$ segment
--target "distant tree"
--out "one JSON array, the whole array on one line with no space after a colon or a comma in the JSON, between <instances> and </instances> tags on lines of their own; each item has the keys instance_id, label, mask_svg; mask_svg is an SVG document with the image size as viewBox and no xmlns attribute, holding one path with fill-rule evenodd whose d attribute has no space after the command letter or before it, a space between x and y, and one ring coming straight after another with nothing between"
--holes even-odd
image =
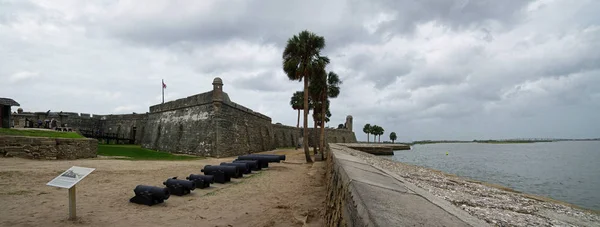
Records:
<instances>
[{"instance_id":1,"label":"distant tree","mask_svg":"<svg viewBox=\"0 0 600 227\"><path fill-rule=\"evenodd\" d=\"M395 132L391 132L389 136L390 137L390 141L391 139L393 144L394 142L397 138L397 136Z\"/></svg>"},{"instance_id":2,"label":"distant tree","mask_svg":"<svg viewBox=\"0 0 600 227\"><path fill-rule=\"evenodd\" d=\"M383 135L384 131L385 130L381 127L377 125L373 125L372 127L371 125L371 134L373 134L375 136L379 136L378 139L379 143L380 141L380 136Z\"/></svg>"},{"instance_id":3,"label":"distant tree","mask_svg":"<svg viewBox=\"0 0 600 227\"><path fill-rule=\"evenodd\" d=\"M296 91L291 98L290 103L290 104L295 111L296 109L298 113L297 122L297 128L299 128L300 116L300 110L303 109L304 109L304 104L303 95L304 97L303 91Z\"/></svg>"},{"instance_id":4,"label":"distant tree","mask_svg":"<svg viewBox=\"0 0 600 227\"><path fill-rule=\"evenodd\" d=\"M343 129L344 128L344 124L339 124L338 127L338 129Z\"/></svg>"},{"instance_id":5,"label":"distant tree","mask_svg":"<svg viewBox=\"0 0 600 227\"><path fill-rule=\"evenodd\" d=\"M367 134L367 142L369 142L369 135L371 132L371 125L369 124L365 124L365 126L363 128L363 132Z\"/></svg>"},{"instance_id":6,"label":"distant tree","mask_svg":"<svg viewBox=\"0 0 600 227\"><path fill-rule=\"evenodd\" d=\"M325 38L314 33L305 30L296 35L295 35L288 40L282 56L283 60L283 69L290 80L296 80L300 81L304 80L304 105L303 142L305 157L308 164L312 162L309 151L308 142L308 113L309 109L308 87L311 74L311 67L317 62L329 62L329 59L320 55L321 50L325 47Z\"/></svg>"}]
</instances>

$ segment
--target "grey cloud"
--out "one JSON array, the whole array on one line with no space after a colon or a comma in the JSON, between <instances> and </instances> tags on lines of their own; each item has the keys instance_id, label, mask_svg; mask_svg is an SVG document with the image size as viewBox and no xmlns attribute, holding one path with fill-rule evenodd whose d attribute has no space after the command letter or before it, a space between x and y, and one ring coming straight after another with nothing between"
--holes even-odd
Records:
<instances>
[{"instance_id":1,"label":"grey cloud","mask_svg":"<svg viewBox=\"0 0 600 227\"><path fill-rule=\"evenodd\" d=\"M593 1L562 2L554 1L530 11L525 10L532 1L452 1L436 0L414 1L281 1L264 1L216 2L205 10L205 1L184 1L144 2L148 7L138 7L139 2L80 2L40 6L36 2L16 1L0 3L0 53L7 53L0 56L0 81L17 81L3 89L0 95L15 98L26 110L43 111L50 109L103 114L118 112L147 112L148 106L160 102L160 80L165 78L167 101L211 90L212 79L219 75L225 82L224 89L235 102L269 115L274 121L289 125L296 125L296 112L288 106L292 92L302 89L302 83L289 81L281 69L281 53L287 39L302 30L307 29L325 37L328 45L323 52L333 60L328 69L338 73L344 82L341 95L332 101L332 126L344 122L346 115L353 115L358 139L367 140L361 128L366 123L382 125L389 132L396 131L403 141L415 139L461 139L553 136L558 137L591 137L599 134L600 90L599 50L600 34L597 13L600 3ZM395 16L376 24L382 14ZM20 72L36 72L38 76L14 75Z\"/></svg>"},{"instance_id":2,"label":"grey cloud","mask_svg":"<svg viewBox=\"0 0 600 227\"><path fill-rule=\"evenodd\" d=\"M177 11L181 7L195 8L197 2L179 3L173 2L161 11L150 14L135 15L119 14L92 23L97 27L126 40L154 45L169 45L180 42L195 42L203 44L212 44L235 38L240 38L257 42L284 45L287 39L301 30L308 29L326 37L331 49L336 49L354 43L372 42L377 43L384 40L381 35L391 32L393 34L405 34L413 30L415 25L422 22L435 21L456 28L470 27L492 21L498 21L504 24L513 24L520 18L521 10L530 1L469 1L465 0L395 1L384 0L371 2L355 1L291 1L262 0L243 2L234 4L222 2L212 3L210 10L198 12L193 10ZM397 15L396 19L382 24L377 30L377 34L371 34L362 26L364 21L377 16L381 11ZM321 7L306 7L317 5Z\"/></svg>"},{"instance_id":3,"label":"grey cloud","mask_svg":"<svg viewBox=\"0 0 600 227\"><path fill-rule=\"evenodd\" d=\"M268 71L266 72L262 72L252 75L231 80L232 85L236 88L243 89L259 91L270 92L274 92L289 91L295 87L299 87L286 82L287 77L284 77L280 72L278 76L274 71Z\"/></svg>"},{"instance_id":4,"label":"grey cloud","mask_svg":"<svg viewBox=\"0 0 600 227\"><path fill-rule=\"evenodd\" d=\"M485 0L481 1L459 0L400 1L388 0L378 2L382 8L393 9L400 13L398 19L388 22L385 27L394 30L398 30L402 33L413 29L415 25L422 22L435 21L441 24L445 24L455 29L485 26L491 21L496 21L511 27L522 18L524 13L523 8L529 4L533 0L523 1L516 0L510 1L503 1Z\"/></svg>"}]
</instances>

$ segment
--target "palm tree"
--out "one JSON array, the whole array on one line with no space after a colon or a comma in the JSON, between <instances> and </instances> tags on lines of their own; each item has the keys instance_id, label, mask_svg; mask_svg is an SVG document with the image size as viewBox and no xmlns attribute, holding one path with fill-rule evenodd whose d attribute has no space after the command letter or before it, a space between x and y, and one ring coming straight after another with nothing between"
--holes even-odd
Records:
<instances>
[{"instance_id":1,"label":"palm tree","mask_svg":"<svg viewBox=\"0 0 600 227\"><path fill-rule=\"evenodd\" d=\"M379 126L375 125L372 125L370 128L370 132L373 136L374 134L374 142L376 142L377 136L379 132L378 129Z\"/></svg>"},{"instance_id":2,"label":"palm tree","mask_svg":"<svg viewBox=\"0 0 600 227\"><path fill-rule=\"evenodd\" d=\"M373 125L372 127L371 125L371 134L376 135L374 136L379 136L378 138L378 142L380 142L380 136L383 135L384 131L385 130L381 127L377 125ZM374 139L375 141L375 138Z\"/></svg>"},{"instance_id":3,"label":"palm tree","mask_svg":"<svg viewBox=\"0 0 600 227\"><path fill-rule=\"evenodd\" d=\"M331 115L329 108L330 103L329 99L338 97L340 93L340 86L342 82L337 74L333 72L326 73L324 68L315 68L315 72L314 76L311 81L309 88L311 93L311 97L316 103L314 115L318 117L314 120L319 122L319 126L321 129L320 133L319 146L319 150L323 151L325 146L324 144L325 140L324 138L325 136L325 123L328 122ZM320 154L323 155L323 152Z\"/></svg>"},{"instance_id":4,"label":"palm tree","mask_svg":"<svg viewBox=\"0 0 600 227\"><path fill-rule=\"evenodd\" d=\"M303 91L296 91L291 98L290 103L293 109L298 111L297 124L297 128L299 128L300 116L300 110L303 109Z\"/></svg>"},{"instance_id":5,"label":"palm tree","mask_svg":"<svg viewBox=\"0 0 600 227\"><path fill-rule=\"evenodd\" d=\"M395 132L391 132L389 136L390 138L391 141L392 139L392 143L395 143L395 141L397 138L397 136Z\"/></svg>"},{"instance_id":6,"label":"palm tree","mask_svg":"<svg viewBox=\"0 0 600 227\"><path fill-rule=\"evenodd\" d=\"M326 106L322 104L322 109L321 113L328 113L330 117L329 108L329 103L330 105L329 99L338 97L340 93L340 86L342 82L339 77L336 73L330 71L326 77L326 85L323 89L321 96L322 103L326 103ZM325 122L329 120L322 114L321 127L320 151L324 151L324 130ZM323 152L321 152L322 158L323 160Z\"/></svg>"},{"instance_id":7,"label":"palm tree","mask_svg":"<svg viewBox=\"0 0 600 227\"><path fill-rule=\"evenodd\" d=\"M300 81L304 80L304 122L303 143L305 154L305 158L308 163L312 162L309 152L308 143L308 88L310 76L310 69L315 62L329 62L328 58L320 56L320 52L325 46L325 40L324 38L306 30L294 36L289 39L288 40L282 56L283 60L283 69L290 80L296 80Z\"/></svg>"},{"instance_id":8,"label":"palm tree","mask_svg":"<svg viewBox=\"0 0 600 227\"><path fill-rule=\"evenodd\" d=\"M363 128L363 132L367 134L367 140L368 138L367 142L369 143L369 135L371 131L371 125L369 124L365 124L365 126Z\"/></svg>"},{"instance_id":9,"label":"palm tree","mask_svg":"<svg viewBox=\"0 0 600 227\"><path fill-rule=\"evenodd\" d=\"M309 94L309 98L313 103L313 114L312 114L314 125L314 129L313 133L314 139L313 148L315 156L320 148L320 143L318 138L320 138L317 134L318 127L321 126L320 122L322 118L322 106L321 94L323 90L322 87L324 87L326 82L324 76L326 72L325 69L326 64L322 64L322 62L315 61L313 67L311 67L311 79L309 82L309 89L308 87ZM317 148L317 143L319 146Z\"/></svg>"}]
</instances>

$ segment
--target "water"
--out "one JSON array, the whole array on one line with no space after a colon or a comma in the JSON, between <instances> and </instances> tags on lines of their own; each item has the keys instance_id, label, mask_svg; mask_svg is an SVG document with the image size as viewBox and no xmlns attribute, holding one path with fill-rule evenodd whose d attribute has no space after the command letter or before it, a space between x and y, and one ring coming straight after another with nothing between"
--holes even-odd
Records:
<instances>
[{"instance_id":1,"label":"water","mask_svg":"<svg viewBox=\"0 0 600 227\"><path fill-rule=\"evenodd\" d=\"M439 170L472 179L502 185L525 193L540 195L595 210L600 210L600 141L584 141L580 142L571 141L567 142L532 143L520 144L494 144L466 143L415 145L412 150L404 151L396 151L392 159L402 162L426 167Z\"/></svg>"}]
</instances>

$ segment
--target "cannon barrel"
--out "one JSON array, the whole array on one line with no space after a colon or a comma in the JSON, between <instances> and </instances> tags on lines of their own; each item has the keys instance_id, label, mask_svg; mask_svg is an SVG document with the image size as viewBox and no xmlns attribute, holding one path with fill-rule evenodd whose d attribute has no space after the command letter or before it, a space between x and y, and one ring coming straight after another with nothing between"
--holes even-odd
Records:
<instances>
[{"instance_id":1,"label":"cannon barrel","mask_svg":"<svg viewBox=\"0 0 600 227\"><path fill-rule=\"evenodd\" d=\"M242 175L237 167L233 166L222 166L206 165L201 171L208 175L214 175L210 173L213 173L219 171L223 172L223 173L229 177L235 178L239 178L243 176Z\"/></svg>"},{"instance_id":2,"label":"cannon barrel","mask_svg":"<svg viewBox=\"0 0 600 227\"><path fill-rule=\"evenodd\" d=\"M239 168L240 173L246 174L250 174L251 172L251 170L248 163L229 163L223 162L219 164L222 166L235 166Z\"/></svg>"},{"instance_id":3,"label":"cannon barrel","mask_svg":"<svg viewBox=\"0 0 600 227\"><path fill-rule=\"evenodd\" d=\"M237 156L239 157L235 160L250 160L257 161L259 166L262 168L268 168L268 164L269 164L268 158L261 157L257 156Z\"/></svg>"},{"instance_id":4,"label":"cannon barrel","mask_svg":"<svg viewBox=\"0 0 600 227\"><path fill-rule=\"evenodd\" d=\"M209 183L214 183L214 176L212 175L205 175L191 174L185 178L189 180L196 179L201 179Z\"/></svg>"},{"instance_id":5,"label":"cannon barrel","mask_svg":"<svg viewBox=\"0 0 600 227\"><path fill-rule=\"evenodd\" d=\"M171 194L180 196L188 194L193 190L196 188L196 183L192 181L186 180L181 180L176 178L178 177L174 177L169 179L162 183L169 189L169 191Z\"/></svg>"},{"instance_id":6,"label":"cannon barrel","mask_svg":"<svg viewBox=\"0 0 600 227\"><path fill-rule=\"evenodd\" d=\"M280 159L278 160L286 160L286 155L282 155L268 154L248 154L251 155L255 155L269 157L276 157Z\"/></svg>"},{"instance_id":7,"label":"cannon barrel","mask_svg":"<svg viewBox=\"0 0 600 227\"><path fill-rule=\"evenodd\" d=\"M259 164L257 160L234 160L233 163L247 163L252 171L257 171L261 170L261 166Z\"/></svg>"},{"instance_id":8,"label":"cannon barrel","mask_svg":"<svg viewBox=\"0 0 600 227\"><path fill-rule=\"evenodd\" d=\"M196 184L196 188L201 188L199 189L210 187L210 183L213 183L214 181L214 176L210 175L199 175L191 174L185 179L187 179L194 182Z\"/></svg>"},{"instance_id":9,"label":"cannon barrel","mask_svg":"<svg viewBox=\"0 0 600 227\"><path fill-rule=\"evenodd\" d=\"M137 185L134 190L135 196L130 199L130 202L140 204L151 206L156 204L161 203L168 199L170 196L170 191L166 188L152 186L142 185Z\"/></svg>"},{"instance_id":10,"label":"cannon barrel","mask_svg":"<svg viewBox=\"0 0 600 227\"><path fill-rule=\"evenodd\" d=\"M264 160L270 163L273 162L279 162L281 161L279 157L271 156L256 155L250 154L252 155L248 155L238 156L238 160L240 158L253 158L255 160Z\"/></svg>"}]
</instances>

